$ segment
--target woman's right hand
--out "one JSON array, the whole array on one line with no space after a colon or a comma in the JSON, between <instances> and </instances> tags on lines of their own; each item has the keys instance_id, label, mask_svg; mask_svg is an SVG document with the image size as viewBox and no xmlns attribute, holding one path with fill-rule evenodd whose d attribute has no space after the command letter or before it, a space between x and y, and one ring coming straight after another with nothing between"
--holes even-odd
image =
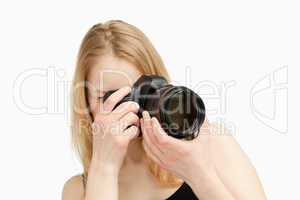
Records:
<instances>
[{"instance_id":1,"label":"woman's right hand","mask_svg":"<svg viewBox=\"0 0 300 200\"><path fill-rule=\"evenodd\" d=\"M114 107L131 91L130 87L123 87L118 90L112 94L102 103L100 103L100 110L94 118L93 127L93 152L91 164L94 167L99 168L102 170L107 170L116 174L118 173L120 169L127 151L128 143L134 138L138 136L139 132L139 117L136 115L139 109L139 105L135 102L131 101L124 102L119 105L114 109Z\"/></svg>"}]
</instances>

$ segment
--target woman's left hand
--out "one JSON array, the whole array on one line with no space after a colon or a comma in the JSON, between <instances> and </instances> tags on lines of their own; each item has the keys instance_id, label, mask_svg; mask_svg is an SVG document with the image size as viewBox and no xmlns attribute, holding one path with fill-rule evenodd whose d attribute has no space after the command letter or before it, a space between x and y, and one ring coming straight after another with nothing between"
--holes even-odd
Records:
<instances>
[{"instance_id":1,"label":"woman's left hand","mask_svg":"<svg viewBox=\"0 0 300 200\"><path fill-rule=\"evenodd\" d=\"M186 140L180 140L172 137L168 135L162 128L158 120L154 117L151 118L148 112L144 110L143 117L140 122L143 136L143 146L148 156L159 165L164 169L172 173L182 179L186 182L192 184L198 181L202 177L204 178L208 175L216 174L214 165L211 157L210 150L210 134L208 120L207 122L206 118L200 130L199 136L190 141Z\"/></svg>"}]
</instances>

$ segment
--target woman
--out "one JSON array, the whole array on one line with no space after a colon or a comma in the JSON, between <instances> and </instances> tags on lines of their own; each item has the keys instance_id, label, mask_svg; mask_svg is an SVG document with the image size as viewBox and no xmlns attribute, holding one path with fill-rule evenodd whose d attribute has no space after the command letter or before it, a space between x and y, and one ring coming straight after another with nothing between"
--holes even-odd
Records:
<instances>
[{"instance_id":1,"label":"woman","mask_svg":"<svg viewBox=\"0 0 300 200\"><path fill-rule=\"evenodd\" d=\"M266 199L263 190L254 168L229 132L222 133L227 136L220 136L216 125L211 125L206 119L202 126L198 137L190 141L176 139L166 134L156 118L150 116L148 112L144 110L142 119L137 116L139 105L131 101L125 102L116 106L119 101L130 92L130 86L143 74L153 74L163 76L170 82L168 73L159 55L144 34L135 27L120 20L112 20L102 24L98 24L92 27L83 39L78 56L77 64L73 82L72 121L72 129L73 143L80 156L85 173L73 177L65 183L63 194L63 200L118 200L138 200L189 199L214 200L234 199L253 200ZM108 100L103 101L103 96L107 90L119 89L106 99Z\"/></svg>"}]
</instances>

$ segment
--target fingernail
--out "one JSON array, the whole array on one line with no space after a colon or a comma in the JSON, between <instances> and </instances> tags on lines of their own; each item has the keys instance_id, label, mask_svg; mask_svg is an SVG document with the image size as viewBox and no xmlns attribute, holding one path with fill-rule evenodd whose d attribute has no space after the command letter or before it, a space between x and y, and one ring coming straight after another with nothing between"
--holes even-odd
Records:
<instances>
[{"instance_id":1,"label":"fingernail","mask_svg":"<svg viewBox=\"0 0 300 200\"><path fill-rule=\"evenodd\" d=\"M154 123L157 124L158 124L158 120L155 118L157 117L153 117L151 118Z\"/></svg>"},{"instance_id":2,"label":"fingernail","mask_svg":"<svg viewBox=\"0 0 300 200\"><path fill-rule=\"evenodd\" d=\"M142 114L143 118L148 119L148 116L147 113L148 115L147 111L143 111Z\"/></svg>"},{"instance_id":3,"label":"fingernail","mask_svg":"<svg viewBox=\"0 0 300 200\"><path fill-rule=\"evenodd\" d=\"M152 121L157 128L158 126L159 128L160 124L157 119L156 117L152 117L152 119L151 117Z\"/></svg>"}]
</instances>

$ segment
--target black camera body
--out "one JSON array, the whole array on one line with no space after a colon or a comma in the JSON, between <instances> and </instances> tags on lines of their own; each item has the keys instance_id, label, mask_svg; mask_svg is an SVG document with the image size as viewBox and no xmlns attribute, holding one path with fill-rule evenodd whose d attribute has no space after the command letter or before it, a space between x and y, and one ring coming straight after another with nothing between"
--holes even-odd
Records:
<instances>
[{"instance_id":1,"label":"black camera body","mask_svg":"<svg viewBox=\"0 0 300 200\"><path fill-rule=\"evenodd\" d=\"M144 110L148 111L151 116L156 117L168 135L180 139L191 140L198 136L199 130L205 119L205 107L201 98L189 88L182 86L174 86L168 83L162 76L154 75L142 75L134 84L130 93L121 100L116 106L126 101L133 101L139 104L140 108L138 113L138 117L142 117L141 114ZM105 93L103 100L105 101L116 89Z\"/></svg>"}]
</instances>

